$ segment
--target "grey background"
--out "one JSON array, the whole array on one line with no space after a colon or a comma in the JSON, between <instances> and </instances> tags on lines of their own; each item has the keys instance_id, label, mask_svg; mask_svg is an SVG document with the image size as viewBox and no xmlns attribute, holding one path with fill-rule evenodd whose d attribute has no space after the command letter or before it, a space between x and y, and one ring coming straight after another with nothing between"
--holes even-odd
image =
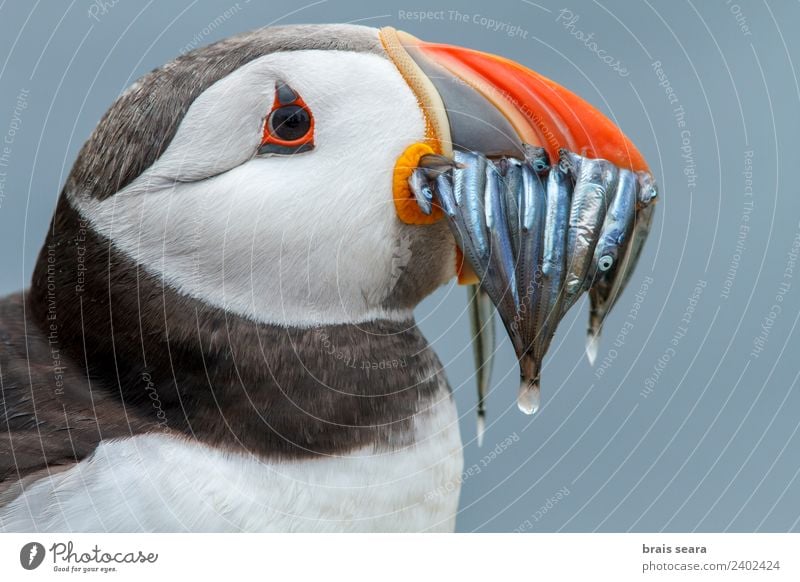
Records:
<instances>
[{"instance_id":1,"label":"grey background","mask_svg":"<svg viewBox=\"0 0 800 582\"><path fill-rule=\"evenodd\" d=\"M10 164L0 176L0 293L26 286L60 188L81 144L112 100L137 77L186 49L247 29L274 23L357 21L375 26L394 25L428 40L458 44L507 56L551 77L600 107L627 132L653 166L663 195L651 235L637 272L606 326L598 363L593 370L583 356L586 304L578 305L563 321L543 370L543 409L532 418L516 410L517 371L511 347L504 339L497 354L486 442L480 450L474 440L474 383L463 287L443 288L418 308L418 321L445 363L458 400L467 466L479 465L463 483L459 531L800 531L800 456L797 333L800 299L800 266L787 276L788 253L800 229L800 207L794 173L800 164L800 89L795 68L800 44L793 32L800 20L798 3L734 2L555 2L360 2L330 0L278 8L274 3L185 0L173 2L24 2L0 1L0 140L19 124L10 145ZM687 178L681 130L652 64L659 59L684 110L697 180ZM598 48L620 61L630 74L620 77L572 32L593 33ZM403 17L399 11L444 10L443 19L423 22ZM482 26L480 16L522 27L514 36ZM682 323L694 287L706 282L688 326ZM745 152L752 150L753 196L745 196ZM647 276L653 281L635 318L635 294ZM557 18L564 7L580 18L568 29ZM788 284L777 318L768 317L783 283ZM13 113L22 89L28 91L20 122ZM766 336L763 352L752 356L755 337ZM620 348L613 341L628 321L631 325ZM467 15L467 22L451 18L450 9ZM491 453L508 436L517 442ZM658 377L650 393L645 392L646 380ZM742 218L749 200L754 204L746 222ZM750 228L740 240L741 224Z\"/></svg>"}]
</instances>

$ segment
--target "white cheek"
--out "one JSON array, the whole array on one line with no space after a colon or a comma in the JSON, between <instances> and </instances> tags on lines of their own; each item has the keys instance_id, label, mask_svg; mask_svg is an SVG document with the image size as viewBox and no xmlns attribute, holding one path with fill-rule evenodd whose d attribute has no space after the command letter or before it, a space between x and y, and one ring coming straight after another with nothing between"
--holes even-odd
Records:
<instances>
[{"instance_id":1,"label":"white cheek","mask_svg":"<svg viewBox=\"0 0 800 582\"><path fill-rule=\"evenodd\" d=\"M386 313L380 306L393 277L392 265L399 225L392 202L391 174L396 159L408 145L425 138L424 120L411 90L390 62L374 55L328 51L279 53L259 59L264 70L292 72L284 77L306 100L316 118L315 151L288 157L251 158L259 136L257 129L246 138L226 137L199 138L210 112L209 100L196 112L193 104L168 150L153 167L123 191L102 202L72 196L72 201L97 230L114 241L119 249L176 290L214 305L259 321L300 325L360 321L381 317L406 318L410 313ZM233 152L217 152L217 161L247 156L228 171L205 180L176 184L168 178L170 172L204 171L199 155L210 155L214 140L227 139ZM237 79L238 84L252 89L268 75L251 63L253 80ZM222 87L230 103L233 87ZM204 94L229 81L230 75Z\"/></svg>"}]
</instances>

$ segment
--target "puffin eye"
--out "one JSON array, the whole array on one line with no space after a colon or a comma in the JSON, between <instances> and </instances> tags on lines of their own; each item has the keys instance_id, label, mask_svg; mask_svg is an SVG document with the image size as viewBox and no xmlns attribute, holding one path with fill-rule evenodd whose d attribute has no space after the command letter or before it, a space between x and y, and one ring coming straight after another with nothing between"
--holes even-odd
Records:
<instances>
[{"instance_id":1,"label":"puffin eye","mask_svg":"<svg viewBox=\"0 0 800 582\"><path fill-rule=\"evenodd\" d=\"M313 149L314 118L310 110L299 95L285 83L276 83L275 98L272 108L265 121L263 132L262 142L258 150L258 155L288 155L300 153Z\"/></svg>"},{"instance_id":2,"label":"puffin eye","mask_svg":"<svg viewBox=\"0 0 800 582\"><path fill-rule=\"evenodd\" d=\"M296 105L289 105L280 107L272 111L268 119L269 129L271 136L288 142L297 140L305 137L310 129L311 124L311 120L310 116L306 110Z\"/></svg>"}]
</instances>

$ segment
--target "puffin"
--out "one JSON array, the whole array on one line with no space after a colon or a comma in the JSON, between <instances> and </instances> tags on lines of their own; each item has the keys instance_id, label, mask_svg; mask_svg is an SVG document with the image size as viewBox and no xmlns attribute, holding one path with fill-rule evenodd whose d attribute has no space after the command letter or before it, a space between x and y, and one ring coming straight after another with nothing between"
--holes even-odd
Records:
<instances>
[{"instance_id":1,"label":"puffin","mask_svg":"<svg viewBox=\"0 0 800 582\"><path fill-rule=\"evenodd\" d=\"M631 172L647 170L640 153L619 129L593 107L560 85L509 59L464 48L426 42L396 29L337 24L268 27L234 36L184 54L139 79L116 99L84 144L62 189L28 288L0 300L0 532L449 532L455 529L463 461L457 409L442 364L414 322L414 309L424 298L453 279L474 286L478 278L440 204L424 204L418 170L438 175L461 167L455 152L480 152L480 156L527 158L533 146L556 160L564 147Z\"/></svg>"}]
</instances>

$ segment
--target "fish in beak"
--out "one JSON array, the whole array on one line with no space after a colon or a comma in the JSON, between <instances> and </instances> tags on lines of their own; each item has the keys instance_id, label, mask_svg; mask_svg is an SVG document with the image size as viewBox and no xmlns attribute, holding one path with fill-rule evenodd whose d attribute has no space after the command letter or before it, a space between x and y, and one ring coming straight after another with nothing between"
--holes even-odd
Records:
<instances>
[{"instance_id":1,"label":"fish in beak","mask_svg":"<svg viewBox=\"0 0 800 582\"><path fill-rule=\"evenodd\" d=\"M472 285L469 296L478 384L479 439L482 432L494 344L493 306L504 325L520 363L519 409L530 414L539 409L541 365L559 322L585 291L589 293L591 306L586 351L591 364L595 361L602 323L631 276L651 225L657 188L642 155L616 125L587 102L552 81L506 58L448 45L427 43L388 27L380 32L383 45L417 96L425 114L430 138L395 197L400 218L410 223L426 224L445 217L460 249L459 282Z\"/></svg>"},{"instance_id":2,"label":"fish in beak","mask_svg":"<svg viewBox=\"0 0 800 582\"><path fill-rule=\"evenodd\" d=\"M654 207L652 203L657 195L657 188L651 175L647 172L632 172L621 168L615 190L593 256L589 287L590 307L589 326L587 334L586 352L591 365L595 362L599 346L599 340L604 319L624 289L637 262L652 222Z\"/></svg>"}]
</instances>

